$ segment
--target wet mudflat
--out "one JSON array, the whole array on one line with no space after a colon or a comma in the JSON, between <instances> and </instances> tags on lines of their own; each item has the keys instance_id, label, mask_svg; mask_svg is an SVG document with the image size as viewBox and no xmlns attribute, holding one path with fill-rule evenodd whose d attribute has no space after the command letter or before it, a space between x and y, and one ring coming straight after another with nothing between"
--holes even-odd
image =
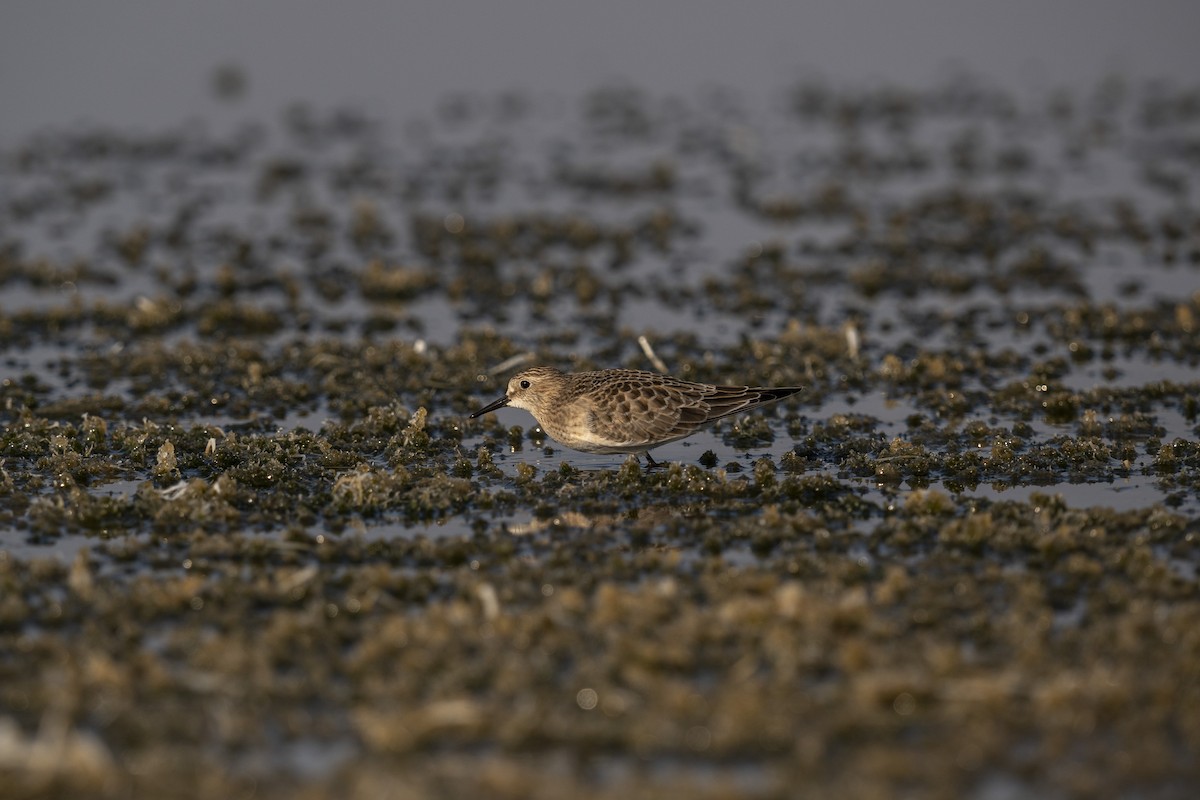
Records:
<instances>
[{"instance_id":1,"label":"wet mudflat","mask_svg":"<svg viewBox=\"0 0 1200 800\"><path fill-rule=\"evenodd\" d=\"M9 146L0 156L0 772L10 796L215 796L782 797L786 796L1177 797L1200 779L1200 318L1200 92L1118 81L1025 99L971 81L860 92L809 83L779 92L765 108L727 91L664 99L619 86L572 98L458 97L398 129L358 111L293 108L280 118L150 132L52 130ZM679 377L716 383L808 386L796 399L654 452L671 465L648 473L631 460L564 451L515 410L467 420L521 365L652 368L638 337Z\"/></svg>"}]
</instances>

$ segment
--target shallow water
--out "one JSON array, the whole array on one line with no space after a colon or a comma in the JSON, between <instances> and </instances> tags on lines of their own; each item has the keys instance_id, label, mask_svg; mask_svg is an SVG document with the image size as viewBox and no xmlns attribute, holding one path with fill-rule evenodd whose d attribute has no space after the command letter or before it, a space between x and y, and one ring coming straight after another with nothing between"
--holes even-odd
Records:
<instances>
[{"instance_id":1,"label":"shallow water","mask_svg":"<svg viewBox=\"0 0 1200 800\"><path fill-rule=\"evenodd\" d=\"M1188 191L1199 119L1192 94L1138 94L1060 114L1053 98L958 83L872 93L815 84L783 88L773 100L727 93L666 98L620 85L571 98L466 98L403 126L350 109L314 109L222 128L43 131L5 149L0 167L0 638L0 712L17 722L0 765L30 793L44 782L151 793L194 773L208 776L198 795L226 796L255 782L281 798L300 786L332 795L352 775L361 796L405 773L422 789L535 797L545 774L593 796L710 791L773 797L805 781L834 796L939 784L951 796L1170 792L1196 775L1195 647L1200 499L1200 220ZM468 420L522 363L649 368L641 336L677 375L704 382L807 386L796 401L730 420L653 452L663 469L559 448L516 409ZM47 746L42 719L62 719L63 767L24 771L4 756ZM64 668L77 687L69 706L58 701Z\"/></svg>"}]
</instances>

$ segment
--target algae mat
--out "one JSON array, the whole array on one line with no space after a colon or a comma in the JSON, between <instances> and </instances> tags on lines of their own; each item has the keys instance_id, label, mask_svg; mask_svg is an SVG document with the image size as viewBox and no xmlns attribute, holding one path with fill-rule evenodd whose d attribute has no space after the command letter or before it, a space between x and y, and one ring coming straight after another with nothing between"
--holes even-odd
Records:
<instances>
[{"instance_id":1,"label":"algae mat","mask_svg":"<svg viewBox=\"0 0 1200 800\"><path fill-rule=\"evenodd\" d=\"M958 78L933 87L850 90L812 82L787 88L764 107L728 91L667 98L617 86L551 102L518 94L456 97L414 124L393 128L356 109L293 108L276 120L134 133L104 129L42 132L0 153L0 774L7 796L501 797L1176 797L1200 781L1200 400L1199 94L1114 80L1044 97L1018 97ZM653 356L680 377L716 383L806 386L795 399L654 452L670 466L647 473L631 460L561 450L517 410L467 420L522 365L650 368Z\"/></svg>"}]
</instances>

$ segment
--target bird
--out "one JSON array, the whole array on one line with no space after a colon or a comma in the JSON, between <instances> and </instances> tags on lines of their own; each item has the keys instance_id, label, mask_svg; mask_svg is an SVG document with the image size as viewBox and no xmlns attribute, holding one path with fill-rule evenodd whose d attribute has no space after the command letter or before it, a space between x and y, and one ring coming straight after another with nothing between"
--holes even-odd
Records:
<instances>
[{"instance_id":1,"label":"bird","mask_svg":"<svg viewBox=\"0 0 1200 800\"><path fill-rule=\"evenodd\" d=\"M604 454L622 453L646 456L648 469L661 465L648 453L653 448L691 436L704 426L726 416L764 406L801 392L804 387L769 387L723 386L692 382L653 372L628 369L609 369L569 373L545 365L526 369L512 377L503 396L470 414L471 420L506 406L529 411L546 434L562 445L581 452Z\"/></svg>"}]
</instances>

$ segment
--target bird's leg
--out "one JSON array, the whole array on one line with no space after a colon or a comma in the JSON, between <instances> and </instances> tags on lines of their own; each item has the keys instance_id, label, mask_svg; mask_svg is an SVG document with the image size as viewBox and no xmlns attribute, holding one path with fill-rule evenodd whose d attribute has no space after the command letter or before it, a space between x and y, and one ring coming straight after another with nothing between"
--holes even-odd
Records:
<instances>
[{"instance_id":1,"label":"bird's leg","mask_svg":"<svg viewBox=\"0 0 1200 800\"><path fill-rule=\"evenodd\" d=\"M648 451L644 453L644 454L647 461L646 470L649 471L662 465L653 459Z\"/></svg>"}]
</instances>

